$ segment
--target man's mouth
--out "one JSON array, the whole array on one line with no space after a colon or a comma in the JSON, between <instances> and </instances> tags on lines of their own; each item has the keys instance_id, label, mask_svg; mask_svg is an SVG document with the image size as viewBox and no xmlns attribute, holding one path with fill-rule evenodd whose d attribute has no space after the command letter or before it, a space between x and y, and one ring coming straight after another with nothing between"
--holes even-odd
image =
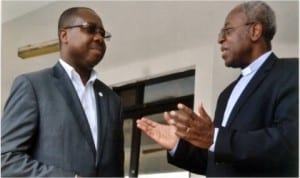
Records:
<instances>
[{"instance_id":1,"label":"man's mouth","mask_svg":"<svg viewBox=\"0 0 300 178\"><path fill-rule=\"evenodd\" d=\"M229 51L227 50L229 49L225 47L221 47L221 52Z\"/></svg>"}]
</instances>

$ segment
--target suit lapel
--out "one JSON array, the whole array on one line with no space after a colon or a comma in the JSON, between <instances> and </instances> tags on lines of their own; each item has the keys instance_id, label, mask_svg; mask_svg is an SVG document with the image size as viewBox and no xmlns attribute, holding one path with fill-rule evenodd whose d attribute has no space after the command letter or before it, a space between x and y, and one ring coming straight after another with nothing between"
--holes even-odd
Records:
<instances>
[{"instance_id":1,"label":"suit lapel","mask_svg":"<svg viewBox=\"0 0 300 178\"><path fill-rule=\"evenodd\" d=\"M215 114L214 124L218 127L221 127L221 125L224 114L227 104L229 98L232 91L234 87L237 83L241 77L241 74L239 77L226 88L219 97L216 109Z\"/></svg>"},{"instance_id":2,"label":"suit lapel","mask_svg":"<svg viewBox=\"0 0 300 178\"><path fill-rule=\"evenodd\" d=\"M232 110L229 118L227 124L227 126L231 126L230 125L236 117L236 116L248 99L259 86L263 81L272 67L277 57L272 53L261 67L247 85L245 89L240 96Z\"/></svg>"},{"instance_id":3,"label":"suit lapel","mask_svg":"<svg viewBox=\"0 0 300 178\"><path fill-rule=\"evenodd\" d=\"M100 81L98 80L96 80L94 86L96 101L97 106L98 124L98 147L96 159L96 164L98 164L100 160L102 153L103 149L104 139L106 138L105 135L107 132L107 124L108 119L107 119L109 115L108 110L108 105L109 99L108 101L108 96L104 91L103 87Z\"/></svg>"},{"instance_id":4,"label":"suit lapel","mask_svg":"<svg viewBox=\"0 0 300 178\"><path fill-rule=\"evenodd\" d=\"M72 112L75 119L79 126L80 130L85 137L88 143L89 144L94 155L96 155L96 151L93 140L89 125L84 111L83 109L80 101L73 85L67 74L63 68L58 62L54 67L53 69L54 73L54 77L56 78L56 85L63 96L68 106Z\"/></svg>"}]
</instances>

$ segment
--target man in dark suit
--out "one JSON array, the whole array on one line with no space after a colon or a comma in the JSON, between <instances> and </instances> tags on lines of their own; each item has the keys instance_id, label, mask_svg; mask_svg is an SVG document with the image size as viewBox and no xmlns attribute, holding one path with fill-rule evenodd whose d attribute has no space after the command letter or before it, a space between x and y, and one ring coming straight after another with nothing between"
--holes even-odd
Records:
<instances>
[{"instance_id":1,"label":"man in dark suit","mask_svg":"<svg viewBox=\"0 0 300 178\"><path fill-rule=\"evenodd\" d=\"M273 11L266 3L253 1L243 3L235 7L228 15L225 21L225 25L219 35L218 41L221 45L222 56L227 67L237 67L243 69L240 77L223 90L218 99L214 121L212 122L210 116L205 112L202 102L198 108L199 114L194 113L191 109L179 103L178 108L181 112L172 111L164 115L168 125L163 125L143 118L137 122L137 126L152 138L168 150L168 161L177 166L196 173L212 176L233 177L266 176L270 177L289 176L298 177L298 59L278 59L271 50L271 42L276 30L275 16Z\"/></svg>"},{"instance_id":2,"label":"man in dark suit","mask_svg":"<svg viewBox=\"0 0 300 178\"><path fill-rule=\"evenodd\" d=\"M5 106L1 124L1 166L2 176L40 177L44 176L59 177L73 177L77 176L94 177L124 177L123 166L124 155L123 140L123 123L121 115L121 103L119 97L108 87L96 78L96 73L93 69L102 59L106 50L105 39L110 37L104 28L100 18L92 9L81 7L66 9L59 18L58 31L60 46L60 58L57 64L52 68L18 76L14 82L10 96Z\"/></svg>"}]
</instances>

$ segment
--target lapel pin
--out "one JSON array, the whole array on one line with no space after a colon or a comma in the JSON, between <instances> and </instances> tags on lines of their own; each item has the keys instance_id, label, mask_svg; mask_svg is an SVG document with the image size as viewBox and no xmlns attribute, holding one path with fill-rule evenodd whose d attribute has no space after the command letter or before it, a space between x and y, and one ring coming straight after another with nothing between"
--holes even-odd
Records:
<instances>
[{"instance_id":1,"label":"lapel pin","mask_svg":"<svg viewBox=\"0 0 300 178\"><path fill-rule=\"evenodd\" d=\"M101 97L103 97L103 93L101 92L100 92L97 94Z\"/></svg>"}]
</instances>

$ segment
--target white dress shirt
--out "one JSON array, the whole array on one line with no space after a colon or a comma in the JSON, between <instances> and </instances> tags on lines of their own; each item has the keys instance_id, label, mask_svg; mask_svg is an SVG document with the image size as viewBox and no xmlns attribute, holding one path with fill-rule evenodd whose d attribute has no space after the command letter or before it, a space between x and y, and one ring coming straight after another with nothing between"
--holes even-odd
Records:
<instances>
[{"instance_id":1,"label":"white dress shirt","mask_svg":"<svg viewBox=\"0 0 300 178\"><path fill-rule=\"evenodd\" d=\"M98 126L97 117L96 100L93 85L97 77L96 76L96 72L93 70L89 79L86 84L87 85L84 85L81 79L79 74L76 72L74 68L61 59L58 59L60 63L67 73L67 74L71 80L73 85L80 100L88 121L92 135L96 150L97 150L98 143L97 145L98 139Z\"/></svg>"}]
</instances>

